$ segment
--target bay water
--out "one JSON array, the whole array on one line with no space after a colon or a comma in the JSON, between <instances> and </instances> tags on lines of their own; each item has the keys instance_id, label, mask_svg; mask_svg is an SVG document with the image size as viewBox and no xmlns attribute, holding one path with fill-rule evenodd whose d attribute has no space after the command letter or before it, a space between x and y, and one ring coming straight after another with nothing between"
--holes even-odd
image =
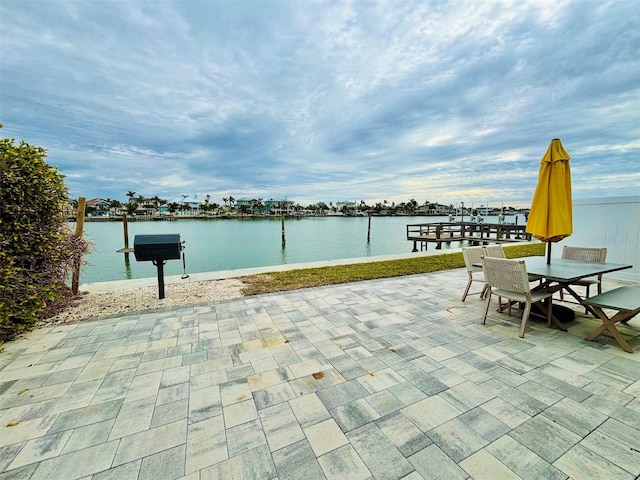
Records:
<instances>
[{"instance_id":1,"label":"bay water","mask_svg":"<svg viewBox=\"0 0 640 480\"><path fill-rule=\"evenodd\" d=\"M280 219L245 219L146 221L128 222L129 247L133 247L135 234L178 234L185 244L186 273L194 273L327 260L411 253L414 244L406 239L406 224L412 224L448 221L448 217L401 216L391 217L371 217L370 239L367 243L368 217L305 217L298 219L286 219L285 224L286 247L282 248ZM124 253L117 253L124 245L123 223L119 222L85 222L84 237L92 242L92 252L83 258L88 262L82 267L80 284L108 281L153 277L157 275L156 267L150 262L137 262L132 252L127 263ZM169 260L164 267L164 275L179 275L183 273L183 260ZM497 223L497 217L486 217L485 222ZM525 219L521 215L517 222L522 225ZM515 222L514 217L507 217L507 222ZM430 244L429 248L434 249L436 245ZM451 248L460 246L452 243Z\"/></svg>"}]
</instances>

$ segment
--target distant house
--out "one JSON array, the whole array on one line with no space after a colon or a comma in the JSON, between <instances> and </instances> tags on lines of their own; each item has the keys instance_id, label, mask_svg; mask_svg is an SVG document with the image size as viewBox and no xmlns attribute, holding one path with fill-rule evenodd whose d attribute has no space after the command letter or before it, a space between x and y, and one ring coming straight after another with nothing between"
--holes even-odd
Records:
<instances>
[{"instance_id":1,"label":"distant house","mask_svg":"<svg viewBox=\"0 0 640 480\"><path fill-rule=\"evenodd\" d=\"M294 202L290 200L284 199L277 199L271 198L266 200L262 200L265 207L265 211L270 214L277 215L291 215L294 210L293 208Z\"/></svg>"},{"instance_id":2,"label":"distant house","mask_svg":"<svg viewBox=\"0 0 640 480\"><path fill-rule=\"evenodd\" d=\"M198 198L197 194L192 195L183 195L172 200L168 203L175 203L179 205L178 213L184 215L199 215L201 202Z\"/></svg>"},{"instance_id":3,"label":"distant house","mask_svg":"<svg viewBox=\"0 0 640 480\"><path fill-rule=\"evenodd\" d=\"M101 198L95 198L85 202L85 207L87 212L91 214L99 216L108 214L109 210L109 202Z\"/></svg>"},{"instance_id":4,"label":"distant house","mask_svg":"<svg viewBox=\"0 0 640 480\"><path fill-rule=\"evenodd\" d=\"M346 212L350 210L356 210L357 205L355 201L341 201L336 203L336 210L339 212Z\"/></svg>"}]
</instances>

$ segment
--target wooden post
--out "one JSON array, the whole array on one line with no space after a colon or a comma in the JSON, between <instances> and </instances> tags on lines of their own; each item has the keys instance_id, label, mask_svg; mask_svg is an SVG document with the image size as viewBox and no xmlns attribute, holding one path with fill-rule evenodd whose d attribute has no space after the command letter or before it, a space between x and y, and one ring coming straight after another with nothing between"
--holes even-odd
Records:
<instances>
[{"instance_id":1,"label":"wooden post","mask_svg":"<svg viewBox=\"0 0 640 480\"><path fill-rule=\"evenodd\" d=\"M127 263L129 259L129 252L127 251L129 247L129 240L128 229L127 216L125 212L123 215L123 231L124 235L125 263Z\"/></svg>"},{"instance_id":2,"label":"wooden post","mask_svg":"<svg viewBox=\"0 0 640 480\"><path fill-rule=\"evenodd\" d=\"M281 241L282 247L285 247L286 244L285 229L284 214L281 218Z\"/></svg>"},{"instance_id":3,"label":"wooden post","mask_svg":"<svg viewBox=\"0 0 640 480\"><path fill-rule=\"evenodd\" d=\"M367 239L367 243L370 243L370 239L371 221L371 215L369 212L368 219L368 228Z\"/></svg>"},{"instance_id":4,"label":"wooden post","mask_svg":"<svg viewBox=\"0 0 640 480\"><path fill-rule=\"evenodd\" d=\"M85 197L79 197L78 202L76 220L75 236L79 238L83 237L83 231L86 201ZM76 295L78 294L81 263L82 259L80 254L79 256L75 257L74 256L72 274L72 294Z\"/></svg>"}]
</instances>

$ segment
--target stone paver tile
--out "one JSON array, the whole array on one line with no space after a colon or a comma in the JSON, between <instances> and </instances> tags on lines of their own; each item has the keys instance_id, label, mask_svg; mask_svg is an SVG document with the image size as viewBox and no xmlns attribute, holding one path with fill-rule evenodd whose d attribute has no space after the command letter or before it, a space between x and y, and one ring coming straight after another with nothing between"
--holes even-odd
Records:
<instances>
[{"instance_id":1,"label":"stone paver tile","mask_svg":"<svg viewBox=\"0 0 640 480\"><path fill-rule=\"evenodd\" d=\"M253 395L258 411L287 401L296 398L296 395L291 387L288 383L280 383L264 389L256 391Z\"/></svg>"},{"instance_id":2,"label":"stone paver tile","mask_svg":"<svg viewBox=\"0 0 640 480\"><path fill-rule=\"evenodd\" d=\"M378 419L380 416L365 399L360 399L353 402L337 407L330 412L338 424L341 428L343 432L347 432Z\"/></svg>"},{"instance_id":3,"label":"stone paver tile","mask_svg":"<svg viewBox=\"0 0 640 480\"><path fill-rule=\"evenodd\" d=\"M203 362L197 363L191 365L191 377L226 369L234 366L232 356L228 355Z\"/></svg>"},{"instance_id":4,"label":"stone paver tile","mask_svg":"<svg viewBox=\"0 0 640 480\"><path fill-rule=\"evenodd\" d=\"M158 371L141 375L139 374L134 377L129 386L129 389L125 397L125 402L133 401L152 396L156 396L160 388L162 375L163 371Z\"/></svg>"},{"instance_id":5,"label":"stone paver tile","mask_svg":"<svg viewBox=\"0 0 640 480\"><path fill-rule=\"evenodd\" d=\"M220 387L216 386L209 387L191 391L189 395L188 404L188 413L189 423L195 423L222 414L223 410L222 408Z\"/></svg>"},{"instance_id":6,"label":"stone paver tile","mask_svg":"<svg viewBox=\"0 0 640 480\"><path fill-rule=\"evenodd\" d=\"M251 362L252 372L256 374L271 370L277 369L278 365L275 359L267 357L262 359L255 360Z\"/></svg>"},{"instance_id":7,"label":"stone paver tile","mask_svg":"<svg viewBox=\"0 0 640 480\"><path fill-rule=\"evenodd\" d=\"M288 366L294 378L299 378L326 370L333 366L327 362L322 362L316 359L312 359L301 362L290 364Z\"/></svg>"},{"instance_id":8,"label":"stone paver tile","mask_svg":"<svg viewBox=\"0 0 640 480\"><path fill-rule=\"evenodd\" d=\"M267 444L266 438L260 420L256 419L226 430L227 444L229 457L233 457L248 450Z\"/></svg>"},{"instance_id":9,"label":"stone paver tile","mask_svg":"<svg viewBox=\"0 0 640 480\"><path fill-rule=\"evenodd\" d=\"M176 446L185 443L187 438L187 424L186 420L181 420L170 424L164 425L125 437L120 440L117 452L113 462L114 466L120 465L141 458L145 457Z\"/></svg>"},{"instance_id":10,"label":"stone paver tile","mask_svg":"<svg viewBox=\"0 0 640 480\"><path fill-rule=\"evenodd\" d=\"M116 358L108 358L108 359L92 361L86 364L81 374L76 378L76 382L79 383L99 379L104 379L109 372Z\"/></svg>"},{"instance_id":11,"label":"stone paver tile","mask_svg":"<svg viewBox=\"0 0 640 480\"><path fill-rule=\"evenodd\" d=\"M530 419L530 416L512 405L499 398L495 398L483 404L479 407L486 411L497 419L511 428L515 428Z\"/></svg>"},{"instance_id":12,"label":"stone paver tile","mask_svg":"<svg viewBox=\"0 0 640 480\"><path fill-rule=\"evenodd\" d=\"M434 444L433 444L408 457L409 461L420 475L425 479L434 480L465 480L469 477L462 469Z\"/></svg>"},{"instance_id":13,"label":"stone paver tile","mask_svg":"<svg viewBox=\"0 0 640 480\"><path fill-rule=\"evenodd\" d=\"M0 425L2 434L0 436L0 447L8 446L14 444L43 436L48 433L56 433L49 430L57 419L57 415L49 415L44 417L20 422L13 426L9 427L8 424Z\"/></svg>"},{"instance_id":14,"label":"stone paver tile","mask_svg":"<svg viewBox=\"0 0 640 480\"><path fill-rule=\"evenodd\" d=\"M260 417L270 450L275 451L292 444L304 438L304 434L291 408L288 403L283 403L264 409L259 412Z\"/></svg>"},{"instance_id":15,"label":"stone paver tile","mask_svg":"<svg viewBox=\"0 0 640 480\"><path fill-rule=\"evenodd\" d=\"M218 386L223 383L227 382L230 378L226 370L217 370L215 371L208 372L198 375L192 375L190 379L190 386L191 390L196 390L200 389L214 386Z\"/></svg>"},{"instance_id":16,"label":"stone paver tile","mask_svg":"<svg viewBox=\"0 0 640 480\"><path fill-rule=\"evenodd\" d=\"M598 478L610 480L633 480L635 475L628 472L585 447L580 444L576 445L554 462L554 466L558 468L574 480L592 480Z\"/></svg>"},{"instance_id":17,"label":"stone paver tile","mask_svg":"<svg viewBox=\"0 0 640 480\"><path fill-rule=\"evenodd\" d=\"M333 450L349 443L347 438L333 419L330 419L310 426L304 429L304 433L308 441L316 456L319 457Z\"/></svg>"},{"instance_id":18,"label":"stone paver tile","mask_svg":"<svg viewBox=\"0 0 640 480\"><path fill-rule=\"evenodd\" d=\"M461 411L438 396L432 396L407 407L400 411L405 415L419 428L425 433L432 429L461 414Z\"/></svg>"},{"instance_id":19,"label":"stone paver tile","mask_svg":"<svg viewBox=\"0 0 640 480\"><path fill-rule=\"evenodd\" d=\"M400 411L376 421L376 424L380 429L406 458L433 443L430 438L426 435L405 416Z\"/></svg>"},{"instance_id":20,"label":"stone paver tile","mask_svg":"<svg viewBox=\"0 0 640 480\"><path fill-rule=\"evenodd\" d=\"M423 371L416 367L412 366L401 370L399 372L403 377L414 385L427 396L431 396L446 390L447 386L434 377L429 373Z\"/></svg>"},{"instance_id":21,"label":"stone paver tile","mask_svg":"<svg viewBox=\"0 0 640 480\"><path fill-rule=\"evenodd\" d=\"M392 413L404 408L405 404L401 401L389 390L385 390L365 397L366 401L381 417Z\"/></svg>"},{"instance_id":22,"label":"stone paver tile","mask_svg":"<svg viewBox=\"0 0 640 480\"><path fill-rule=\"evenodd\" d=\"M614 419L610 418L599 427L598 431L606 434L611 437L616 439L631 448L633 448L637 451L640 451L640 430L629 426Z\"/></svg>"},{"instance_id":23,"label":"stone paver tile","mask_svg":"<svg viewBox=\"0 0 640 480\"><path fill-rule=\"evenodd\" d=\"M0 447L0 472L2 472L8 467L18 454L26 442L25 441L17 443Z\"/></svg>"},{"instance_id":24,"label":"stone paver tile","mask_svg":"<svg viewBox=\"0 0 640 480\"><path fill-rule=\"evenodd\" d=\"M585 447L620 467L631 473L640 474L640 452L631 448L627 445L597 430L586 437L580 444Z\"/></svg>"},{"instance_id":25,"label":"stone paver tile","mask_svg":"<svg viewBox=\"0 0 640 480\"><path fill-rule=\"evenodd\" d=\"M410 405L428 397L424 392L410 382L406 381L388 389L392 393L406 406Z\"/></svg>"},{"instance_id":26,"label":"stone paver tile","mask_svg":"<svg viewBox=\"0 0 640 480\"><path fill-rule=\"evenodd\" d=\"M580 441L581 437L566 429L543 416L537 416L524 423L509 433L510 436L528 448L548 462L552 463Z\"/></svg>"},{"instance_id":27,"label":"stone paver tile","mask_svg":"<svg viewBox=\"0 0 640 480\"><path fill-rule=\"evenodd\" d=\"M480 405L495 397L493 394L471 382L464 382L438 394L442 398L461 411L467 411Z\"/></svg>"},{"instance_id":28,"label":"stone paver tile","mask_svg":"<svg viewBox=\"0 0 640 480\"><path fill-rule=\"evenodd\" d=\"M547 409L541 414L580 436L585 437L594 430L607 419L607 416L582 404L576 402L568 398L565 398Z\"/></svg>"},{"instance_id":29,"label":"stone paver tile","mask_svg":"<svg viewBox=\"0 0 640 480\"><path fill-rule=\"evenodd\" d=\"M37 388L21 387L21 389L29 394L19 394L18 392L11 394L6 394L0 397L0 406L4 409L15 407L23 405L39 403L40 402L63 397L71 386L73 382L68 382L49 386Z\"/></svg>"},{"instance_id":30,"label":"stone paver tile","mask_svg":"<svg viewBox=\"0 0 640 480\"><path fill-rule=\"evenodd\" d=\"M300 425L303 429L309 426L332 417L315 392L310 394L301 396L290 399L289 403Z\"/></svg>"},{"instance_id":31,"label":"stone paver tile","mask_svg":"<svg viewBox=\"0 0 640 480\"><path fill-rule=\"evenodd\" d=\"M315 455L307 440L302 440L272 453L275 464L279 480L295 480L299 479L310 480L325 480L325 476Z\"/></svg>"},{"instance_id":32,"label":"stone paver tile","mask_svg":"<svg viewBox=\"0 0 640 480\"><path fill-rule=\"evenodd\" d=\"M100 444L106 442L115 421L114 419L110 419L104 421L77 428L73 430L71 436L65 445L62 453L67 453Z\"/></svg>"},{"instance_id":33,"label":"stone paver tile","mask_svg":"<svg viewBox=\"0 0 640 480\"><path fill-rule=\"evenodd\" d=\"M107 373L100 387L91 402L93 404L102 403L106 401L122 398L124 398L128 390L129 385L134 377L136 369L132 368L130 369Z\"/></svg>"},{"instance_id":34,"label":"stone paver tile","mask_svg":"<svg viewBox=\"0 0 640 480\"><path fill-rule=\"evenodd\" d=\"M356 380L351 380L346 382L338 384L333 387L321 390L317 392L318 397L329 411L336 407L351 402L369 395L370 394L362 384Z\"/></svg>"},{"instance_id":35,"label":"stone paver tile","mask_svg":"<svg viewBox=\"0 0 640 480\"><path fill-rule=\"evenodd\" d=\"M318 460L328 480L341 480L345 479L354 480L367 479L372 475L362 460L351 445L345 445L318 458Z\"/></svg>"},{"instance_id":36,"label":"stone paver tile","mask_svg":"<svg viewBox=\"0 0 640 480\"><path fill-rule=\"evenodd\" d=\"M481 450L462 461L459 465L475 480L493 480L497 479L504 480L520 480L520 477L485 450Z\"/></svg>"},{"instance_id":37,"label":"stone paver tile","mask_svg":"<svg viewBox=\"0 0 640 480\"><path fill-rule=\"evenodd\" d=\"M106 470L111 466L119 443L118 441L113 441L58 456L44 461L39 464L36 470L30 478L30 480L69 479L76 479Z\"/></svg>"},{"instance_id":38,"label":"stone paver tile","mask_svg":"<svg viewBox=\"0 0 640 480\"><path fill-rule=\"evenodd\" d=\"M248 451L229 459L206 468L200 471L200 480L229 480L233 479L250 480L257 480L274 479L276 476L276 470L268 448L263 446Z\"/></svg>"},{"instance_id":39,"label":"stone paver tile","mask_svg":"<svg viewBox=\"0 0 640 480\"><path fill-rule=\"evenodd\" d=\"M376 371L362 376L357 379L367 390L370 393L375 393L394 386L405 381L403 377L391 368L384 368L386 369Z\"/></svg>"},{"instance_id":40,"label":"stone paver tile","mask_svg":"<svg viewBox=\"0 0 640 480\"><path fill-rule=\"evenodd\" d=\"M252 393L248 383L247 383L246 379L242 379L224 383L220 385L220 395L223 407L236 403L244 401L252 398Z\"/></svg>"},{"instance_id":41,"label":"stone paver tile","mask_svg":"<svg viewBox=\"0 0 640 480\"><path fill-rule=\"evenodd\" d=\"M149 429L153 417L156 397L149 397L123 404L116 418L108 439L112 440L123 437Z\"/></svg>"},{"instance_id":42,"label":"stone paver tile","mask_svg":"<svg viewBox=\"0 0 640 480\"><path fill-rule=\"evenodd\" d=\"M490 442L491 442L509 432L511 428L480 407L476 407L462 415L458 418L477 433Z\"/></svg>"},{"instance_id":43,"label":"stone paver tile","mask_svg":"<svg viewBox=\"0 0 640 480\"><path fill-rule=\"evenodd\" d=\"M555 467L506 434L485 448L487 451L524 480L565 480L567 476Z\"/></svg>"},{"instance_id":44,"label":"stone paver tile","mask_svg":"<svg viewBox=\"0 0 640 480\"><path fill-rule=\"evenodd\" d=\"M407 461L403 455L382 431L374 424L368 424L347 434L347 437L363 461L376 479L387 480L398 479L402 478L413 471L414 467Z\"/></svg>"},{"instance_id":45,"label":"stone paver tile","mask_svg":"<svg viewBox=\"0 0 640 480\"><path fill-rule=\"evenodd\" d=\"M137 480L142 462L142 458L138 460L94 474L89 480Z\"/></svg>"},{"instance_id":46,"label":"stone paver tile","mask_svg":"<svg viewBox=\"0 0 640 480\"><path fill-rule=\"evenodd\" d=\"M66 431L55 433L34 439L27 442L9 466L9 469L13 469L58 456L62 451L66 443L71 435L72 431Z\"/></svg>"},{"instance_id":47,"label":"stone paver tile","mask_svg":"<svg viewBox=\"0 0 640 480\"><path fill-rule=\"evenodd\" d=\"M455 418L429 431L428 435L434 443L452 459L457 463L484 447L489 443L486 439L481 436L459 419Z\"/></svg>"},{"instance_id":48,"label":"stone paver tile","mask_svg":"<svg viewBox=\"0 0 640 480\"><path fill-rule=\"evenodd\" d=\"M224 422L222 416L218 416L196 423L188 425L186 460L185 474L189 474L220 462L228 458L228 453Z\"/></svg>"},{"instance_id":49,"label":"stone paver tile","mask_svg":"<svg viewBox=\"0 0 640 480\"><path fill-rule=\"evenodd\" d=\"M190 380L190 374L191 370L189 366L183 366L169 369L162 372L160 387L163 388L169 387L175 385L186 383Z\"/></svg>"},{"instance_id":50,"label":"stone paver tile","mask_svg":"<svg viewBox=\"0 0 640 480\"><path fill-rule=\"evenodd\" d=\"M248 384L253 392L284 382L291 380L293 378L287 367L282 367L276 369L263 372L247 377Z\"/></svg>"},{"instance_id":51,"label":"stone paver tile","mask_svg":"<svg viewBox=\"0 0 640 480\"><path fill-rule=\"evenodd\" d=\"M188 417L189 399L183 399L176 402L155 407L152 419L151 418L150 428L153 428L187 418Z\"/></svg>"},{"instance_id":52,"label":"stone paver tile","mask_svg":"<svg viewBox=\"0 0 640 480\"><path fill-rule=\"evenodd\" d=\"M230 428L238 425L258 418L258 413L253 399L252 399L241 402L232 404L223 408L223 412L226 428Z\"/></svg>"},{"instance_id":53,"label":"stone paver tile","mask_svg":"<svg viewBox=\"0 0 640 480\"><path fill-rule=\"evenodd\" d=\"M185 467L185 459L186 445L182 444L170 449L162 451L144 458L143 457L137 480L173 480L184 475Z\"/></svg>"},{"instance_id":54,"label":"stone paver tile","mask_svg":"<svg viewBox=\"0 0 640 480\"><path fill-rule=\"evenodd\" d=\"M156 402L156 405L161 405L175 402L182 399L188 398L189 394L189 383L187 382L181 384L173 385L159 389Z\"/></svg>"},{"instance_id":55,"label":"stone paver tile","mask_svg":"<svg viewBox=\"0 0 640 480\"><path fill-rule=\"evenodd\" d=\"M58 417L47 433L53 433L99 422L117 417L123 402L122 398L100 404L92 405L82 408L62 413Z\"/></svg>"}]
</instances>

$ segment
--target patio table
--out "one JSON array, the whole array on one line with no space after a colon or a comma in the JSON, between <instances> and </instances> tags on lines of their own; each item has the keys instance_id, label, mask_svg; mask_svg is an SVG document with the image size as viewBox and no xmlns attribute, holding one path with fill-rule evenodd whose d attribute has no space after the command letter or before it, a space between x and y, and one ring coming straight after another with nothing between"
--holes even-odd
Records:
<instances>
[{"instance_id":1,"label":"patio table","mask_svg":"<svg viewBox=\"0 0 640 480\"><path fill-rule=\"evenodd\" d=\"M538 256L521 258L525 261L527 273L541 276L544 279L540 285L536 285L532 290L548 289L555 292L563 289L573 296L580 304L584 305L593 316L600 318L594 307L588 304L585 304L583 299L571 288L571 284L578 280L596 275L609 273L626 269L632 268L632 264L623 264L607 262L601 263L586 262L559 258L554 258L548 265L546 257ZM551 318L554 325L563 332L567 330L558 319L552 314Z\"/></svg>"},{"instance_id":2,"label":"patio table","mask_svg":"<svg viewBox=\"0 0 640 480\"><path fill-rule=\"evenodd\" d=\"M560 258L554 259L548 264L545 257L526 257L524 260L528 271L526 272L544 277L543 284L535 288L553 288L557 290L563 289L569 293L582 305L584 300L571 288L571 284L584 278L632 268L632 264L623 264L607 262L601 263L596 263L565 259ZM594 316L598 316L593 309L588 305L584 305ZM557 284L552 286L553 283Z\"/></svg>"}]
</instances>

